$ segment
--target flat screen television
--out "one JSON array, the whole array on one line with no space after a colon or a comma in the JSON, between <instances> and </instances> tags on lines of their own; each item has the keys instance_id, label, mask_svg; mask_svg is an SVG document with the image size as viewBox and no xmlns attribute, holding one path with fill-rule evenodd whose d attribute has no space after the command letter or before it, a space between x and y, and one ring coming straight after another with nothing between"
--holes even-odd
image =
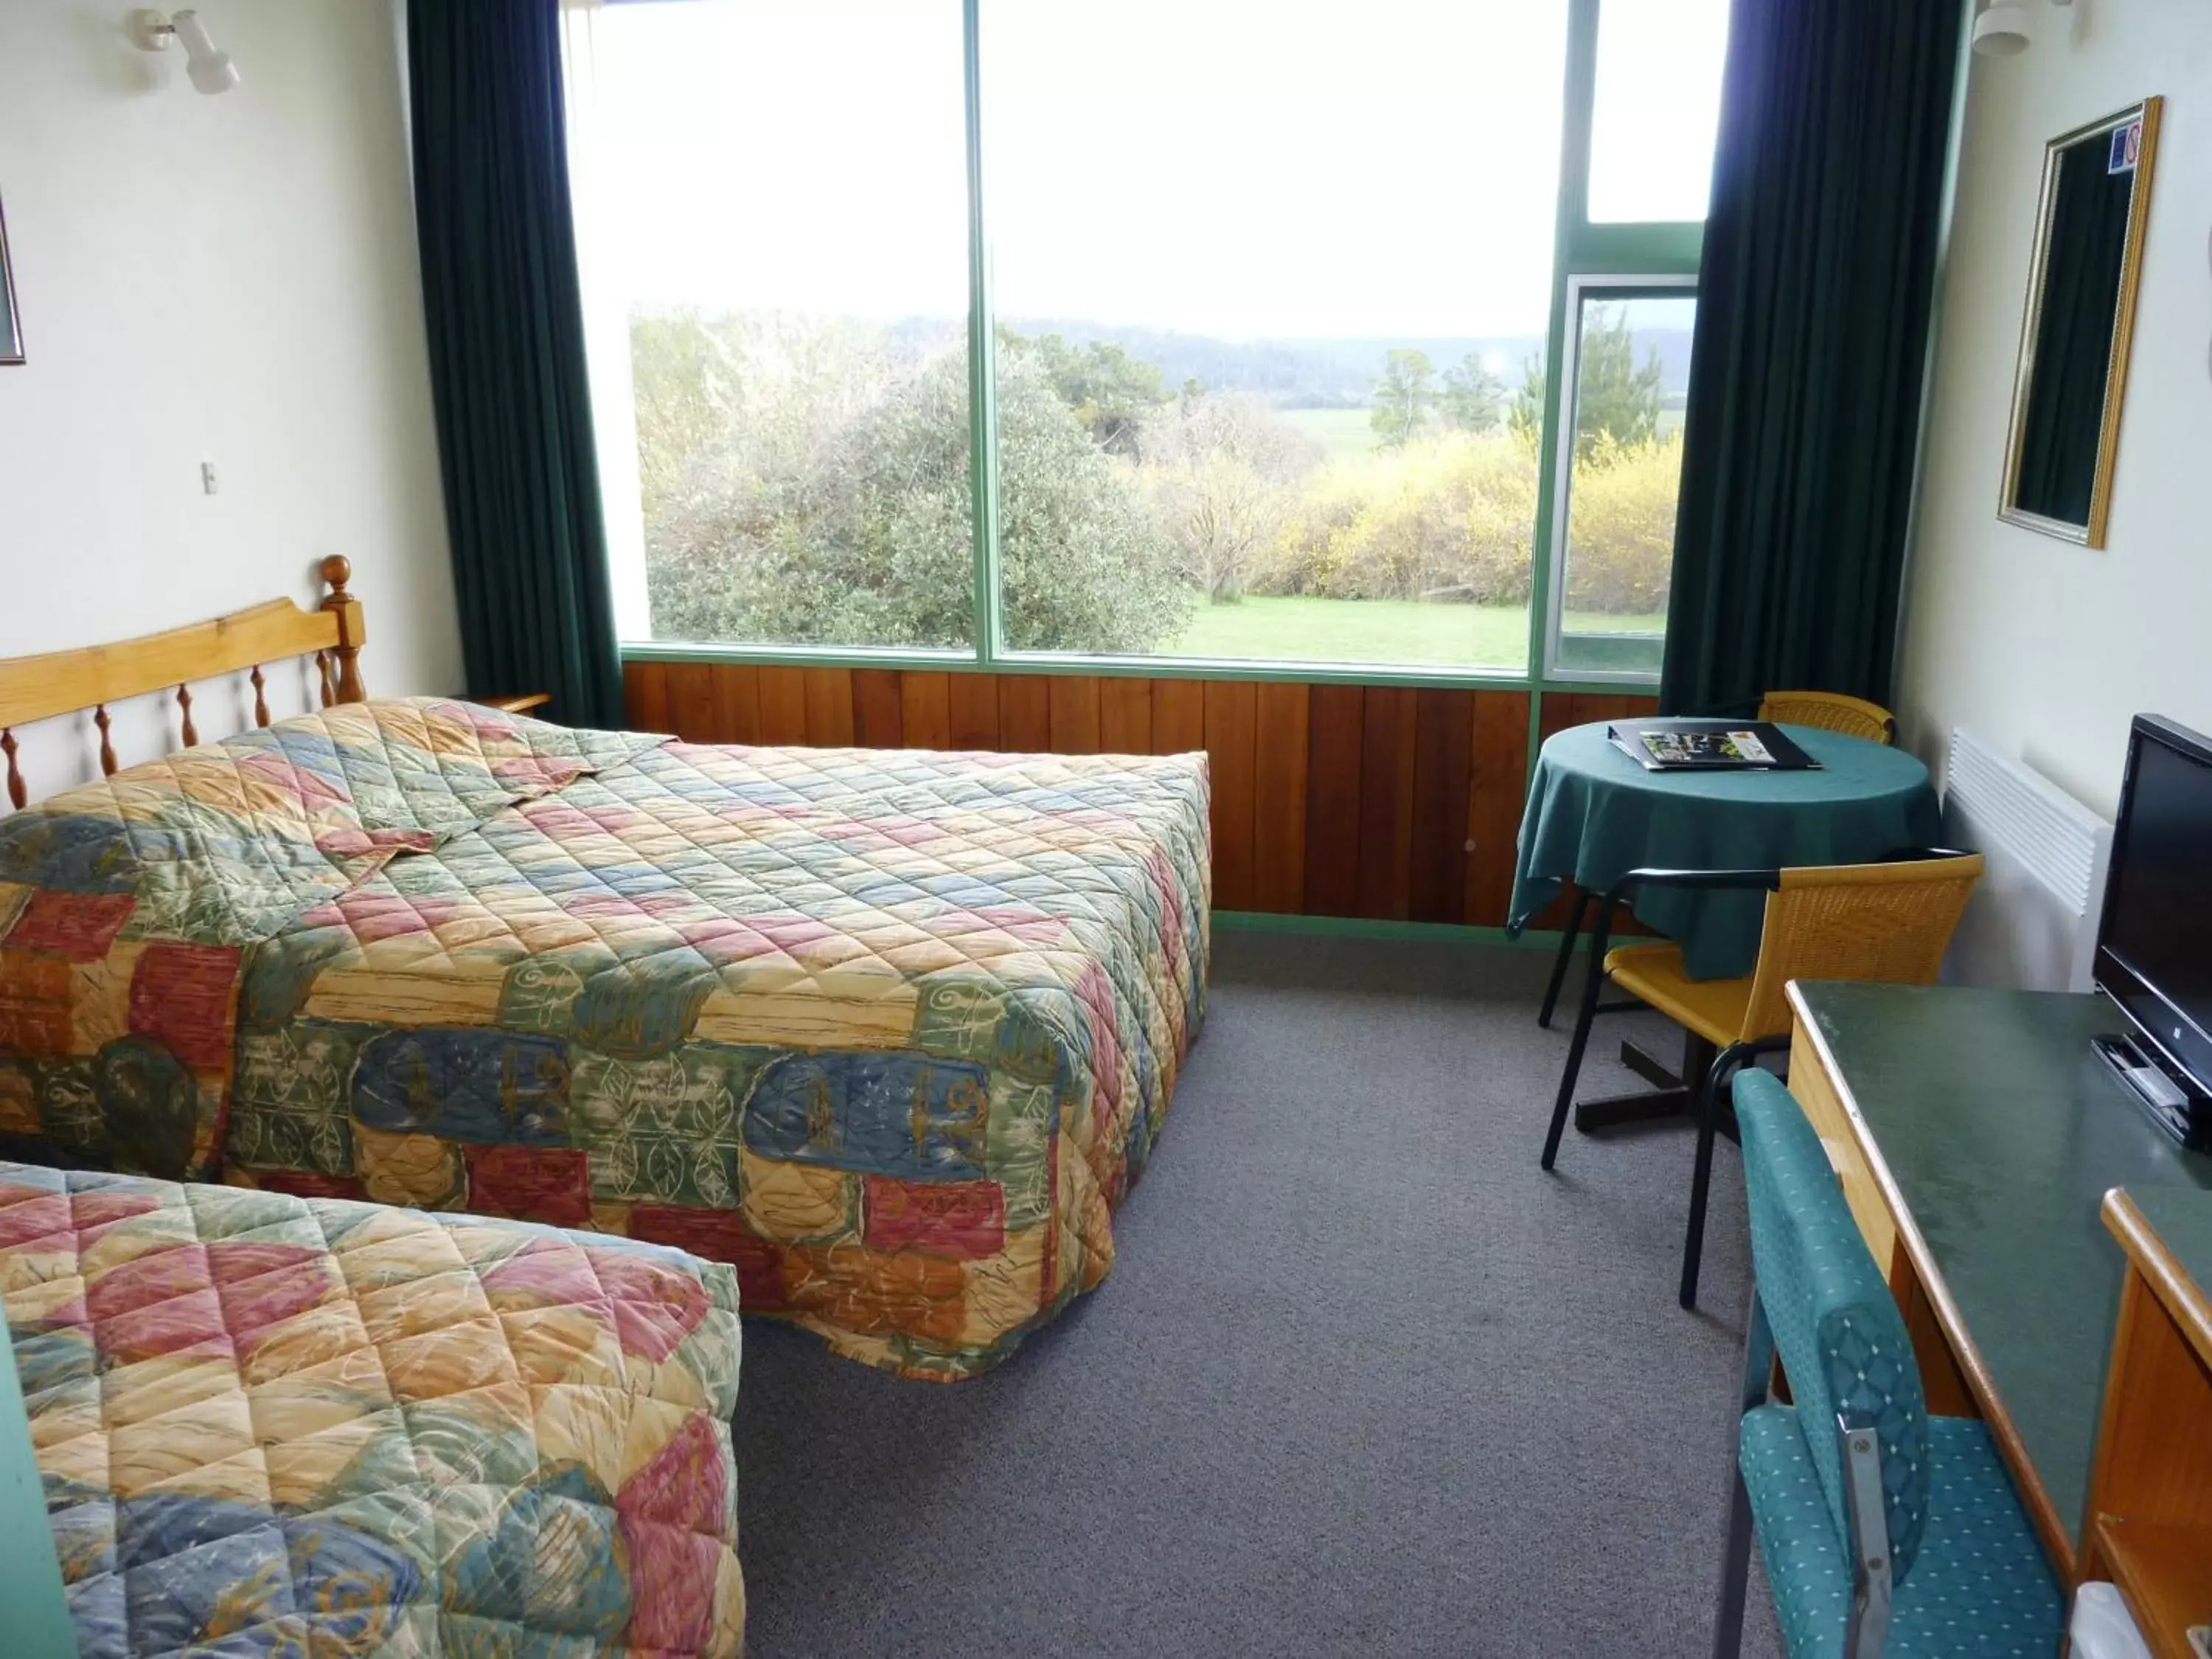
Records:
<instances>
[{"instance_id":1,"label":"flat screen television","mask_svg":"<svg viewBox=\"0 0 2212 1659\"><path fill-rule=\"evenodd\" d=\"M2123 1011L2131 1029L2132 1045L2100 1044L2100 1050L2167 1129L2194 1146L2212 1139L2212 740L2160 717L2139 714L2133 722L2094 962L2094 983ZM2133 1057L2116 1051L2131 1045Z\"/></svg>"}]
</instances>

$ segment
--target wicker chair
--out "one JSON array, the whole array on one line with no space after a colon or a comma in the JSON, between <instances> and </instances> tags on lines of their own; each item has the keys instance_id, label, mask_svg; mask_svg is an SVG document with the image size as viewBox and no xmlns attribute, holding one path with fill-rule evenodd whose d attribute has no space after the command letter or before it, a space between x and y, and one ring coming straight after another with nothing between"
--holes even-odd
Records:
<instances>
[{"instance_id":1,"label":"wicker chair","mask_svg":"<svg viewBox=\"0 0 2212 1659\"><path fill-rule=\"evenodd\" d=\"M1809 690L1768 691L1759 705L1756 718L1761 720L1796 725L1834 731L1885 744L1893 744L1898 728L1894 715L1874 702L1841 694Z\"/></svg>"},{"instance_id":2,"label":"wicker chair","mask_svg":"<svg viewBox=\"0 0 2212 1659\"><path fill-rule=\"evenodd\" d=\"M1931 984L1984 862L1979 854L1915 848L1868 865L1717 872L1636 870L1618 882L1602 900L1590 950L1591 965L1541 1159L1546 1170L1553 1165L1605 980L1672 1018L1714 1051L1701 1076L1689 1077L1698 1141L1680 1289L1680 1305L1694 1308L1713 1150L1726 1085L1734 1072L1762 1054L1787 1050L1793 1021L1784 992L1792 979ZM1751 975L1730 980L1692 980L1686 975L1680 947L1670 942L1636 943L1607 950L1616 910L1634 891L1649 886L1697 890L1765 890L1768 893L1759 956Z\"/></svg>"}]
</instances>

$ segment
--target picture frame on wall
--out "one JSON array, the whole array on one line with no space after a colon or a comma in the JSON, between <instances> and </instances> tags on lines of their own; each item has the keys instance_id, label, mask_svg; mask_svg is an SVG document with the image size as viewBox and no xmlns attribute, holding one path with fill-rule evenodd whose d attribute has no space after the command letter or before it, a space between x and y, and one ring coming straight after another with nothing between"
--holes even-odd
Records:
<instances>
[{"instance_id":1,"label":"picture frame on wall","mask_svg":"<svg viewBox=\"0 0 2212 1659\"><path fill-rule=\"evenodd\" d=\"M21 365L25 361L21 328L13 281L10 244L5 221L4 204L0 204L0 366Z\"/></svg>"}]
</instances>

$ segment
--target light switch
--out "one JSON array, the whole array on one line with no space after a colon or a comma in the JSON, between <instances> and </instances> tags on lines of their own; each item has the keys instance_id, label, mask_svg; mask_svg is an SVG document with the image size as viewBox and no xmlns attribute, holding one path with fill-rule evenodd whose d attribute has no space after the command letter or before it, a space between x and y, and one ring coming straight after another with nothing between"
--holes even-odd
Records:
<instances>
[{"instance_id":1,"label":"light switch","mask_svg":"<svg viewBox=\"0 0 2212 1659\"><path fill-rule=\"evenodd\" d=\"M218 484L216 471L213 462L203 462L200 470L204 495L213 495L218 493Z\"/></svg>"}]
</instances>

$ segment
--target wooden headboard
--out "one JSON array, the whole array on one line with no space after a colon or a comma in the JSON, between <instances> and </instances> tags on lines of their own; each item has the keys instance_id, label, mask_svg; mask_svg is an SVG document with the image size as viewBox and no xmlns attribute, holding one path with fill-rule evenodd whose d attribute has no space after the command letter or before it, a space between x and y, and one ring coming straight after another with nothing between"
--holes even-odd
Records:
<instances>
[{"instance_id":1,"label":"wooden headboard","mask_svg":"<svg viewBox=\"0 0 2212 1659\"><path fill-rule=\"evenodd\" d=\"M269 724L264 666L312 655L317 665L323 706L366 698L358 659L366 638L362 607L346 586L352 573L349 559L334 555L321 561L319 574L330 591L318 609L310 611L283 598L219 617L125 641L0 661L0 755L4 755L8 799L16 809L27 805L27 789L18 766L14 727L59 715L91 710L99 730L102 772L112 775L118 764L110 738L109 704L173 689L181 714L183 738L187 747L198 743L189 683L250 669L257 725Z\"/></svg>"}]
</instances>

